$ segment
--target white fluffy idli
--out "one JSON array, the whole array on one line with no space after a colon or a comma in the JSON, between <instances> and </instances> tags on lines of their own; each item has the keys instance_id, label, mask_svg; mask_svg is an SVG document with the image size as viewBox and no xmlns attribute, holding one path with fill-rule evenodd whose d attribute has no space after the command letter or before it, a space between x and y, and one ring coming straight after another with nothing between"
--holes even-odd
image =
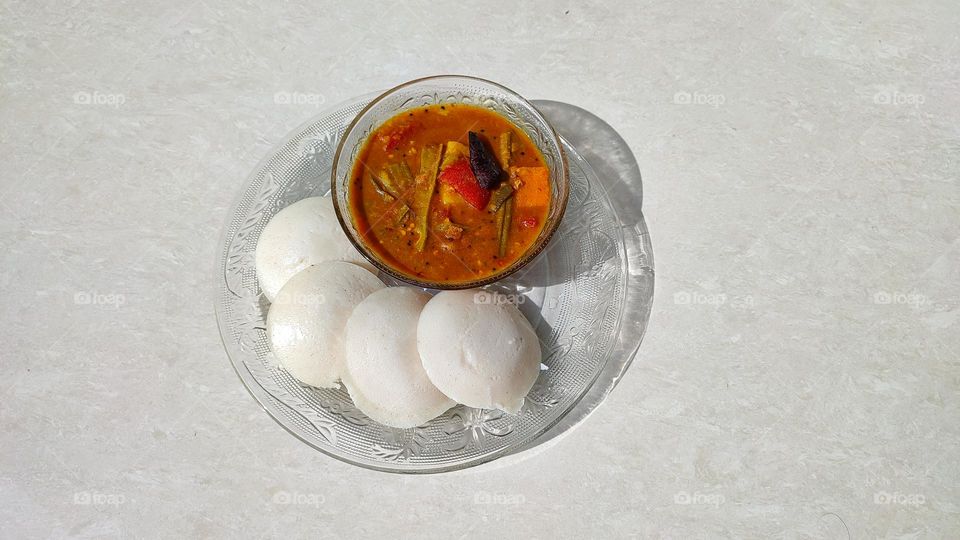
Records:
<instances>
[{"instance_id":1,"label":"white fluffy idli","mask_svg":"<svg viewBox=\"0 0 960 540\"><path fill-rule=\"evenodd\" d=\"M422 309L430 298L426 293L406 287L383 288L371 294L356 307L346 324L346 370L343 380L356 406L373 420L395 428L416 427L440 415L456 404L434 386L423 369L417 347L417 323Z\"/></svg>"},{"instance_id":2,"label":"white fluffy idli","mask_svg":"<svg viewBox=\"0 0 960 540\"><path fill-rule=\"evenodd\" d=\"M255 262L257 276L261 289L268 300L272 301L287 281L306 267L326 261L337 260L356 263L374 272L372 267L349 241L339 223L330 197L311 197L297 202L278 212L267 224L261 233L256 247Z\"/></svg>"},{"instance_id":3,"label":"white fluffy idli","mask_svg":"<svg viewBox=\"0 0 960 540\"><path fill-rule=\"evenodd\" d=\"M494 408L516 414L521 408L524 398L538 377L541 358L541 351L538 339L531 325L514 305L480 302L476 290L442 291L425 305L418 322L417 341L423 367L431 381L441 392L458 402L474 408Z\"/></svg>"},{"instance_id":4,"label":"white fluffy idli","mask_svg":"<svg viewBox=\"0 0 960 540\"><path fill-rule=\"evenodd\" d=\"M372 273L354 264L336 261L329 261L305 269L295 275L280 289L269 310L267 318L267 334L273 352L284 368L299 381L317 387L333 387L344 372L344 343L343 336L347 321L355 308L370 294L384 287L383 283Z\"/></svg>"}]
</instances>

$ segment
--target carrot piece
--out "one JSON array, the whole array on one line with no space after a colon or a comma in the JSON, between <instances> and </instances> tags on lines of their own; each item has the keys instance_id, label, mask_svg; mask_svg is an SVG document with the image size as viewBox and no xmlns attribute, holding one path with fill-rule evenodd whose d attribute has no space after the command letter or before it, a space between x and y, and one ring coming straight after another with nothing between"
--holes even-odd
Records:
<instances>
[{"instance_id":1,"label":"carrot piece","mask_svg":"<svg viewBox=\"0 0 960 540\"><path fill-rule=\"evenodd\" d=\"M515 196L517 208L550 207L549 170L545 167L515 167L510 170L513 178L513 185L518 188Z\"/></svg>"}]
</instances>

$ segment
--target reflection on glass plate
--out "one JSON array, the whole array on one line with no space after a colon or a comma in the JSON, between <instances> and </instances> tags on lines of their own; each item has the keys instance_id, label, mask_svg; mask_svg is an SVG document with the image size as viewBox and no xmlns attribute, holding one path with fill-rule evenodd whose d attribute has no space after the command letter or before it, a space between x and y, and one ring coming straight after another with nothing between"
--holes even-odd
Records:
<instances>
[{"instance_id":1,"label":"reflection on glass plate","mask_svg":"<svg viewBox=\"0 0 960 540\"><path fill-rule=\"evenodd\" d=\"M297 129L263 160L248 180L230 215L221 240L217 269L217 315L225 348L242 381L267 412L290 432L312 446L336 458L368 468L394 472L422 473L458 470L526 449L552 438L585 417L607 395L635 355L646 326L652 296L653 274L649 240L640 210L639 172L631 179L625 166L618 170L606 170L602 178L569 142L563 141L570 161L570 200L565 217L549 246L532 264L487 289L510 295L533 324L541 341L545 367L519 415L459 406L425 425L403 430L383 427L356 410L345 390L304 387L280 368L270 352L264 328L269 305L261 295L256 280L253 255L260 232L273 215L294 201L328 192L333 154L344 129L372 95L331 108ZM565 117L578 111L543 101L545 113L563 135ZM612 189L618 190L616 203L609 196Z\"/></svg>"}]
</instances>

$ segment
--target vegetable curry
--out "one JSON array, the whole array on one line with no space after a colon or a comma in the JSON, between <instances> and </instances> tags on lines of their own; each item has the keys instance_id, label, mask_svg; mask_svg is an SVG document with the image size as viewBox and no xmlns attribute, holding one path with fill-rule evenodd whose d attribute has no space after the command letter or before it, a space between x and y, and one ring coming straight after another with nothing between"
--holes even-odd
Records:
<instances>
[{"instance_id":1,"label":"vegetable curry","mask_svg":"<svg viewBox=\"0 0 960 540\"><path fill-rule=\"evenodd\" d=\"M453 283L475 280L495 274L521 257L540 235L550 206L549 172L539 150L525 134L506 119L493 111L465 104L444 104L411 109L391 118L371 134L360 153L351 175L350 191L352 218L364 241L398 272L426 280Z\"/></svg>"}]
</instances>

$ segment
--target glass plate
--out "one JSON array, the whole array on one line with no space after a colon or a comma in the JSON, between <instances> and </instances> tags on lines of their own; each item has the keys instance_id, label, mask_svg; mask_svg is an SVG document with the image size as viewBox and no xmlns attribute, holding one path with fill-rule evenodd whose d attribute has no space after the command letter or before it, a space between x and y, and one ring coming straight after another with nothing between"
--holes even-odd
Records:
<instances>
[{"instance_id":1,"label":"glass plate","mask_svg":"<svg viewBox=\"0 0 960 540\"><path fill-rule=\"evenodd\" d=\"M345 390L304 387L281 369L271 353L264 328L269 303L261 296L254 269L254 252L261 229L281 209L304 198L328 193L333 155L345 127L374 95L369 95L331 108L295 130L259 164L246 183L227 220L218 253L216 311L222 339L231 362L247 389L276 421L306 443L335 458L367 468L391 472L416 473L444 472L469 467L538 445L574 425L592 411L611 390L636 354L649 316L653 286L652 254L640 206L639 172L634 180L605 164L608 176L602 180L569 141L562 141L570 162L570 199L565 217L551 243L529 266L485 289L512 296L536 329L544 355L542 372L518 415L458 406L419 428L391 429L366 418L352 403ZM557 117L579 110L563 110L546 101ZM381 274L388 285L402 285ZM616 203L607 192L616 189Z\"/></svg>"}]
</instances>

